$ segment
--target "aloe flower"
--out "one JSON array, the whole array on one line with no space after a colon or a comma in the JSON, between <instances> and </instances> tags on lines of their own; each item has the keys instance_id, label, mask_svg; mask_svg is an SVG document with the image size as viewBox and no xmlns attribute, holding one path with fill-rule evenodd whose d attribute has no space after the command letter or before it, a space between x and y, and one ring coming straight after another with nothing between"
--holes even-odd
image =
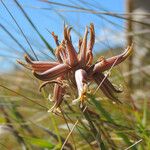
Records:
<instances>
[{"instance_id":1,"label":"aloe flower","mask_svg":"<svg viewBox=\"0 0 150 150\"><path fill-rule=\"evenodd\" d=\"M64 85L64 81L67 80L71 81L76 87L78 91L78 98L82 104L86 97L86 93L88 88L88 84L92 81L96 83L105 95L110 99L114 101L118 101L114 94L122 91L116 89L106 76L102 73L107 70L109 70L113 65L113 67L117 65L123 61L131 54L132 50L132 46L129 46L122 54L106 59L102 57L95 63L93 65L93 48L95 41L95 36L94 25L90 23L90 28L86 27L85 32L83 38L79 38L79 48L78 53L75 49L72 43L70 33L71 29L66 26L64 28L64 38L60 44L58 38L53 32L52 34L54 39L56 43L57 47L55 51L55 55L58 60L54 62L46 61L47 62L39 61L34 61L27 55L25 55L26 64L18 60L19 63L27 68L32 70L34 76L40 80L45 81L40 87L40 89L47 84L54 83L54 88L53 97L54 105L51 109L58 108L63 100L65 93L67 87ZM88 29L90 32L90 36L88 41Z\"/></svg>"}]
</instances>

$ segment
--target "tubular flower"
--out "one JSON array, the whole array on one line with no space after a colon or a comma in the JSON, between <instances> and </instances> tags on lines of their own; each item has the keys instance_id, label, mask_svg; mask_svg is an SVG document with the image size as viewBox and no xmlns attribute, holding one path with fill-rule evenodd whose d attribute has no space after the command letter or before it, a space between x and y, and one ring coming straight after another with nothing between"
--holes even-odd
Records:
<instances>
[{"instance_id":1,"label":"tubular flower","mask_svg":"<svg viewBox=\"0 0 150 150\"><path fill-rule=\"evenodd\" d=\"M54 62L46 61L48 62L38 61L34 61L27 55L25 55L25 59L27 63L25 63L18 61L20 64L29 69L32 70L34 76L40 80L44 81L40 87L40 89L47 84L54 83L54 90L53 97L54 105L51 109L58 108L63 100L65 93L67 87L65 86L63 81L66 80L71 81L75 85L78 90L78 100L80 100L82 104L86 96L88 85L92 80L98 85L101 90L105 95L105 96L114 101L118 101L114 94L122 91L116 89L106 76L102 73L105 71L119 64L127 58L131 54L132 50L132 46L129 46L123 53L107 59L101 57L97 62L93 64L93 49L95 41L95 36L94 25L90 23L90 27L85 29L84 37L79 39L79 46L78 54L72 43L70 33L71 29L66 26L64 28L64 38L61 43L58 41L58 37L52 32L53 37L57 46L55 51L55 55L58 60ZM88 38L88 29L90 34L89 41Z\"/></svg>"}]
</instances>

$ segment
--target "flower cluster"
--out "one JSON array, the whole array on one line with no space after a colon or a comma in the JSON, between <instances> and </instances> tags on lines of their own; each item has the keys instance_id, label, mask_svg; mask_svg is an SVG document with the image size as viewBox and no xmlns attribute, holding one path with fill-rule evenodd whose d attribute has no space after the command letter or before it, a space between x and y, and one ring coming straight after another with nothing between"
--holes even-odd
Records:
<instances>
[{"instance_id":1,"label":"flower cluster","mask_svg":"<svg viewBox=\"0 0 150 150\"><path fill-rule=\"evenodd\" d=\"M83 38L80 38L78 48L79 48L78 53L75 49L72 43L70 33L71 29L66 26L64 28L64 38L61 43L59 41L57 36L53 33L52 34L56 43L57 47L55 51L55 55L57 59L55 62L45 61L47 62L41 61L34 61L27 55L25 55L25 59L27 63L26 65L20 61L17 61L22 65L32 69L33 75L37 78L43 81L45 81L40 87L40 89L47 84L52 83L56 84L54 86L53 99L55 103L54 102L53 110L54 108L58 108L63 100L63 96L65 95L66 88L63 83L64 80L68 80L72 82L77 88L78 92L78 99L83 103L88 86L88 82L89 84L93 80L97 85L101 85L99 87L102 91L108 98L113 100L117 100L117 99L114 95L115 92L120 92L120 90L117 90L109 80L103 73L104 71L109 70L113 65L113 67L117 65L123 61L131 54L132 50L132 46L129 46L122 54L106 59L104 57L100 57L93 65L93 48L95 41L95 36L94 25L90 23L90 27L86 27L85 32ZM90 32L90 36L88 41L88 32Z\"/></svg>"}]
</instances>

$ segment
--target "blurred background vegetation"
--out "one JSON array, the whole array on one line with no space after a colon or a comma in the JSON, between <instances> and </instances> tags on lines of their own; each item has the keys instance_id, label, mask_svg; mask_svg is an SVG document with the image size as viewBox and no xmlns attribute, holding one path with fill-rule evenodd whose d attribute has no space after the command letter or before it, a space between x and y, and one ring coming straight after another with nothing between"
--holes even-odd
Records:
<instances>
[{"instance_id":1,"label":"blurred background vegetation","mask_svg":"<svg viewBox=\"0 0 150 150\"><path fill-rule=\"evenodd\" d=\"M150 0L109 0L104 1L94 0L30 0L1 0L0 5L0 102L0 150L42 150L55 149L82 150L86 149L117 150L150 150L150 117L149 113L150 99L150 58ZM41 82L33 77L31 72L17 64L16 59L23 60L25 52L34 59L43 60L52 60L56 59L51 51L55 50L56 46L51 35L52 30L62 41L63 35L63 28L64 22L73 28L71 35L75 47L77 48L78 44L78 39L83 35L86 25L89 25L91 22L95 24L96 38L94 49L95 60L101 56L109 57L120 53L129 45L134 44L134 51L132 56L120 65L114 68L108 78L117 86L124 91L117 95L122 104L114 104L100 92L97 92L96 95L90 94L87 98L87 110L83 110L77 105L72 106L70 102L77 97L77 93L71 88L64 97L64 100L60 108L61 112L57 114L47 112L53 104L49 101L48 97L51 97L53 85L48 86L40 93L37 88ZM96 89L96 84L91 87L92 91Z\"/></svg>"}]
</instances>

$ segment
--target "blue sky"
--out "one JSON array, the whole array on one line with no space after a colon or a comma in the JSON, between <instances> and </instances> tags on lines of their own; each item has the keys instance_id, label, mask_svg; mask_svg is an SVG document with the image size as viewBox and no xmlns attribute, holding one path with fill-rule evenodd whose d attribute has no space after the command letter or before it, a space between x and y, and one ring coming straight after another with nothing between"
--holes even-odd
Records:
<instances>
[{"instance_id":1,"label":"blue sky","mask_svg":"<svg viewBox=\"0 0 150 150\"><path fill-rule=\"evenodd\" d=\"M23 7L41 33L54 49L56 47L54 42L49 32L48 31L52 32L53 31L59 36L60 40L63 38L63 25L64 21L75 29L72 33L72 39L76 47L79 35L83 35L85 27L92 22L95 24L96 35L96 39L95 51L100 51L104 49L112 48L116 45L124 45L124 39L120 37L124 31L124 21L120 19L113 17L107 16L103 16L82 12L76 9L54 5L50 5L46 3L41 2L38 0L17 0ZM1 23L0 30L0 62L2 67L4 71L8 70L13 67L16 63L16 59L23 59L24 52L12 38L10 38L6 32L2 27L5 27L23 46L32 56L32 51L16 25L6 10L0 1L0 25ZM14 0L4 0L5 5L6 5L17 21L24 33L26 35L39 59L47 59L51 56L49 52L44 44L31 26L13 1ZM122 13L125 11L124 0L91 0L85 1L87 0L53 0L53 2L62 3L68 5L86 8L96 11L109 11L118 13Z\"/></svg>"}]
</instances>

